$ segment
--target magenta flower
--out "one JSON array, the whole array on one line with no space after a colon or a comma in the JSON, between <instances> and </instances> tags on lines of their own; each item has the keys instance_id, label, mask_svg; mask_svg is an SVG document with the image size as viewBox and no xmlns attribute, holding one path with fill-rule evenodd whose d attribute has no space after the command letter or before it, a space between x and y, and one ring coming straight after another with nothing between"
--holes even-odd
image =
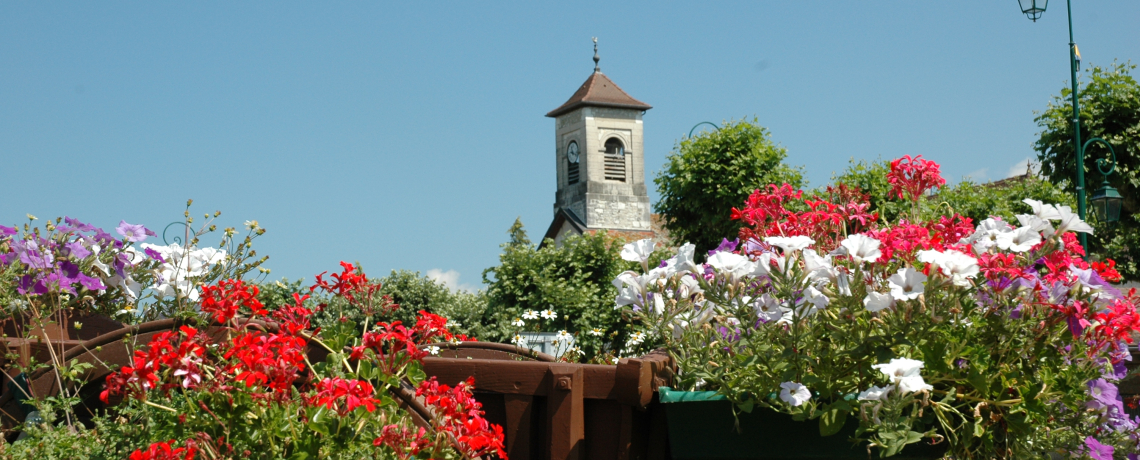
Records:
<instances>
[{"instance_id":1,"label":"magenta flower","mask_svg":"<svg viewBox=\"0 0 1140 460\"><path fill-rule=\"evenodd\" d=\"M120 221L120 223L116 228L116 232L131 242L139 242L145 240L151 232L142 225L137 225L129 224L124 221Z\"/></svg>"},{"instance_id":2,"label":"magenta flower","mask_svg":"<svg viewBox=\"0 0 1140 460\"><path fill-rule=\"evenodd\" d=\"M0 225L0 236L8 236L15 235L17 232L16 228L12 227L5 227L7 226Z\"/></svg>"},{"instance_id":3,"label":"magenta flower","mask_svg":"<svg viewBox=\"0 0 1140 460\"><path fill-rule=\"evenodd\" d=\"M1091 436L1086 438L1085 443L1088 449L1088 455L1095 460L1113 460L1114 448L1113 446L1107 445L1101 443Z\"/></svg>"}]
</instances>

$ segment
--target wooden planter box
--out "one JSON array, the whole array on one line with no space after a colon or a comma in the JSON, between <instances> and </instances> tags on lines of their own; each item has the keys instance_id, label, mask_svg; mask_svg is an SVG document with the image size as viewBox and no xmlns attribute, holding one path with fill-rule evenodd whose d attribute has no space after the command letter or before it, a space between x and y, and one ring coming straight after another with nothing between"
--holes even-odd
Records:
<instances>
[{"instance_id":1,"label":"wooden planter box","mask_svg":"<svg viewBox=\"0 0 1140 460\"><path fill-rule=\"evenodd\" d=\"M553 357L505 344L466 342L441 351L440 356L424 358L424 371L450 386L472 376L475 380L475 398L483 404L488 421L503 425L508 454L512 460L615 459L668 459L665 418L660 406L654 402L656 388L671 382L672 362L666 353L656 352L640 358L623 359L616 365L571 364L555 362Z\"/></svg>"}]
</instances>

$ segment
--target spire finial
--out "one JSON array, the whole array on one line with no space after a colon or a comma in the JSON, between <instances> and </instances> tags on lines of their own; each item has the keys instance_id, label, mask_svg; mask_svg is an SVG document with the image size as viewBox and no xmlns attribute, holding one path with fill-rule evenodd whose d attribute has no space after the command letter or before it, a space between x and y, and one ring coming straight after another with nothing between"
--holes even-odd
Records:
<instances>
[{"instance_id":1,"label":"spire finial","mask_svg":"<svg viewBox=\"0 0 1140 460\"><path fill-rule=\"evenodd\" d=\"M600 73L600 68L599 64L600 58L598 54L597 39L596 37L593 37L594 49L594 53L593 60L595 63L595 72Z\"/></svg>"}]
</instances>

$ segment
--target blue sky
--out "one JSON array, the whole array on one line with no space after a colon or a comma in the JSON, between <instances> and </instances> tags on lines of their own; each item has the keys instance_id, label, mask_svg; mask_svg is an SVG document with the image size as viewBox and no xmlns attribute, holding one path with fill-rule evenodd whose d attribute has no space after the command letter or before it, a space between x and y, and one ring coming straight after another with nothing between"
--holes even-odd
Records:
<instances>
[{"instance_id":1,"label":"blue sky","mask_svg":"<svg viewBox=\"0 0 1140 460\"><path fill-rule=\"evenodd\" d=\"M593 69L590 37L599 37L602 70L630 94L654 106L645 116L646 166L651 179L675 144L695 123L755 116L789 152L789 163L806 166L811 185L823 184L851 158L873 159L922 154L941 163L947 178L1001 179L1033 154L1034 116L1069 80L1065 3L1057 0L1036 24L1023 17L1014 0L951 2L406 2L402 3L172 2L4 2L0 8L0 223L19 223L27 212L43 218L68 215L112 229L121 219L159 229L180 217L186 198L195 198L194 213L222 211L222 226L256 218L269 231L256 245L274 276L303 277L334 268L339 260L360 261L373 276L398 268L440 273L454 284L477 288L482 270L495 264L508 227L519 216L533 237L540 237L551 220L555 186L553 121L543 115L566 100ZM1140 59L1140 1L1076 1L1074 28L1086 65Z\"/></svg>"}]
</instances>

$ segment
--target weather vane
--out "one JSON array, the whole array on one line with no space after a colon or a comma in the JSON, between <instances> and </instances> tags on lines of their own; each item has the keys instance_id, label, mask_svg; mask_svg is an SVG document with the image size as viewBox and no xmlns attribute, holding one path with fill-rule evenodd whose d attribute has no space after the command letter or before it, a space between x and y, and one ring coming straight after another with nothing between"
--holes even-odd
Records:
<instances>
[{"instance_id":1,"label":"weather vane","mask_svg":"<svg viewBox=\"0 0 1140 460\"><path fill-rule=\"evenodd\" d=\"M598 54L597 40L596 36L592 38L594 45L594 53L593 60L595 63L595 71L600 73L600 69L599 64L600 58Z\"/></svg>"}]
</instances>

